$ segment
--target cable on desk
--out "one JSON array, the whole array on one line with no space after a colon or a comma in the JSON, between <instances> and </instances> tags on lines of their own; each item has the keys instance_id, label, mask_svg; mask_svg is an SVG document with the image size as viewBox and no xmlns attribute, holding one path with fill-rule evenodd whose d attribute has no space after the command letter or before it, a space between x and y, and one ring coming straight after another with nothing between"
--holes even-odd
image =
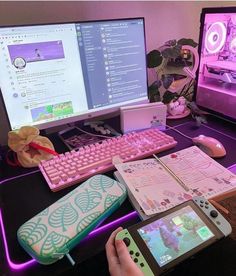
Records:
<instances>
[{"instance_id":1,"label":"cable on desk","mask_svg":"<svg viewBox=\"0 0 236 276\"><path fill-rule=\"evenodd\" d=\"M170 126L166 124L161 123L162 125L176 132L186 138L192 140L193 138L185 134L178 130L174 127Z\"/></svg>"},{"instance_id":2,"label":"cable on desk","mask_svg":"<svg viewBox=\"0 0 236 276\"><path fill-rule=\"evenodd\" d=\"M192 137L191 137L187 135L186 135L178 130L174 127L172 127L166 124L160 123L164 126L170 129L175 131L184 137L188 139L192 140ZM113 137L109 137L104 135L94 134L86 131L77 126L75 127L77 128L82 132L89 135L94 136L96 136L108 139L112 138Z\"/></svg>"},{"instance_id":3,"label":"cable on desk","mask_svg":"<svg viewBox=\"0 0 236 276\"><path fill-rule=\"evenodd\" d=\"M113 138L111 136L107 136L98 134L94 134L86 131L77 126L75 127L80 130L82 132L89 135L93 136L100 137L108 139Z\"/></svg>"}]
</instances>

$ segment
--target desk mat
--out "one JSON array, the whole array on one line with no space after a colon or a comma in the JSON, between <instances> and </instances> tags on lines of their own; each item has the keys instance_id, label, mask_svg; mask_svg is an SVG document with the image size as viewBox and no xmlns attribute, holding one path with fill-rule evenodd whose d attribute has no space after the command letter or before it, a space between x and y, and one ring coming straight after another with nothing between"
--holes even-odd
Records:
<instances>
[{"instance_id":1,"label":"desk mat","mask_svg":"<svg viewBox=\"0 0 236 276\"><path fill-rule=\"evenodd\" d=\"M40 172L36 172L6 181L0 185L0 213L2 221L0 223L4 225L4 229L9 251L9 258L12 263L10 266L18 270L26 264L30 264L32 259L23 249L18 242L17 239L16 233L19 227L25 222L44 209L49 206L72 190L76 188L76 186L71 187L55 193L51 192ZM124 209L121 208L105 221L98 229L98 230L110 223L112 221L122 217L125 222L124 216L128 213L132 212L129 217L132 217L136 222L138 218L128 201L124 203ZM61 265L54 264L59 269L63 263L63 265L70 266L69 262L66 259L57 263ZM84 258L81 255L87 255L80 251L75 254L76 259L80 255L80 261ZM75 252L77 247L73 249ZM97 231L94 229L93 233ZM119 224L115 226L118 227Z\"/></svg>"},{"instance_id":2,"label":"desk mat","mask_svg":"<svg viewBox=\"0 0 236 276\"><path fill-rule=\"evenodd\" d=\"M43 177L40 172L34 172L28 175L19 176L19 177L8 181L0 182L0 205L3 223L4 223L6 237L8 245L10 258L14 263L20 264L31 260L31 259L18 243L16 235L17 229L26 221L42 210L47 207L72 190L77 186L73 186L58 192L54 193L50 191ZM224 135L217 130L212 129L207 126L196 127L195 122L188 122L176 127L181 132L192 137L202 134L213 137L220 140L225 147L228 154L223 158L216 160L226 167L236 163L236 156L232 150L235 144L235 139L232 137ZM193 145L190 140L171 130L167 130L166 132L175 138L178 142L177 146L170 150L158 154L160 157ZM108 219L108 222L134 211L128 201L124 206L114 213L114 215ZM64 264L64 259L62 262L57 262ZM110 177L112 172L109 172ZM106 239L104 239L103 246L104 244ZM54 264L58 266L62 265Z\"/></svg>"}]
</instances>

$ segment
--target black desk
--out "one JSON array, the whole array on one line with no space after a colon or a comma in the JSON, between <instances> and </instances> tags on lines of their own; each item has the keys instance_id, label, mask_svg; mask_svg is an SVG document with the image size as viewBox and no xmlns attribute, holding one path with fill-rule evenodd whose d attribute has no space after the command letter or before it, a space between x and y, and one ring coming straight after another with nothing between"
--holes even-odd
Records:
<instances>
[{"instance_id":1,"label":"black desk","mask_svg":"<svg viewBox=\"0 0 236 276\"><path fill-rule=\"evenodd\" d=\"M5 253L2 230L1 232L0 247L0 275L74 275L108 275L104 246L111 232L119 226L126 227L138 221L138 217L134 213L131 205L128 200L110 217L102 224L105 225L126 215L131 213L130 217L118 221L114 224L106 226L105 231L92 235L87 238L71 251L72 256L76 262L76 266L72 267L66 258L50 266L44 266L31 261L31 259L19 245L16 238L16 231L23 223L67 193L76 187L71 187L55 193L51 192L45 182L40 172L36 169L16 169L10 168L4 163L0 169L3 173L0 180L0 205L2 217L2 221L5 227L6 237L9 248L9 257ZM236 209L235 198L226 199L222 202L231 212L228 218L231 222L233 227L233 232L231 236L224 240L206 249L196 258L189 260L176 268L176 269L168 274L171 275L235 275L236 269L235 255L236 243ZM180 120L169 121L168 124L176 125L178 130L192 137L202 134L214 137L223 143L227 152L227 156L217 161L226 167L236 163L235 145L236 139L236 133L234 125L217 120L210 120L209 124L198 128L190 118ZM191 141L183 137L172 130L167 130L167 133L174 137L178 141L178 145L173 149L158 154L159 157L182 149L192 145ZM62 152L66 150L63 144L53 136L51 138L54 142L57 151ZM112 177L112 171L106 174ZM10 268L8 262L10 260L12 269Z\"/></svg>"}]
</instances>

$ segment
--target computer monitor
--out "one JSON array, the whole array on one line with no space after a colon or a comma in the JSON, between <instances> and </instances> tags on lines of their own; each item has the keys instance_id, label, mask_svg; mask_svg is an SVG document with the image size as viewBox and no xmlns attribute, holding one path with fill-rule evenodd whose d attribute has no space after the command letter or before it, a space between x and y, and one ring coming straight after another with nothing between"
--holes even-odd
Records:
<instances>
[{"instance_id":1,"label":"computer monitor","mask_svg":"<svg viewBox=\"0 0 236 276\"><path fill-rule=\"evenodd\" d=\"M218 115L235 120L236 118L236 7L221 8L206 8L202 10L201 19L200 38L199 43L200 63L197 82L196 93L196 103L204 109Z\"/></svg>"},{"instance_id":2,"label":"computer monitor","mask_svg":"<svg viewBox=\"0 0 236 276\"><path fill-rule=\"evenodd\" d=\"M37 126L40 130L55 126L95 117L116 111L122 106L148 101L147 86L146 54L145 45L144 18L125 19L36 25L0 27L0 83L2 98L9 121L11 130L15 130L26 125Z\"/></svg>"}]
</instances>

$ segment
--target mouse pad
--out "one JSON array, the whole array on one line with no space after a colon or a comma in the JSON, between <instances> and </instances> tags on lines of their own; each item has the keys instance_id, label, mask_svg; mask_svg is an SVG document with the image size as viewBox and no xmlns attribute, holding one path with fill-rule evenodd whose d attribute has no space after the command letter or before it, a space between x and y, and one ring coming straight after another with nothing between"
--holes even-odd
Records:
<instances>
[{"instance_id":1,"label":"mouse pad","mask_svg":"<svg viewBox=\"0 0 236 276\"><path fill-rule=\"evenodd\" d=\"M17 178L2 182L0 186L0 206L2 214L2 219L4 224L6 237L8 245L10 258L15 263L20 263L31 260L30 256L22 249L17 240L16 234L17 230L22 224L66 194L77 186L74 186L55 193L50 191L46 182L39 171L26 176L23 175ZM216 160L224 166L227 167L235 163L235 155L232 150L236 140L228 136L223 136L218 132L205 126L197 128L194 122L188 122L175 127L180 131L187 135L194 137L200 134L213 137L221 141L226 149L227 153L226 157ZM190 140L171 130L167 130L166 133L174 137L178 142L177 146L170 150L157 154L160 157L193 145ZM130 203L126 200L125 204L110 217L107 221L110 221L120 217L132 211ZM65 262L63 261L52 266L59 266ZM112 172L109 172L108 176L112 176ZM109 236L109 232L106 237L103 241ZM66 264L69 262L65 260Z\"/></svg>"},{"instance_id":2,"label":"mouse pad","mask_svg":"<svg viewBox=\"0 0 236 276\"><path fill-rule=\"evenodd\" d=\"M15 264L24 264L32 259L20 245L17 239L17 235L16 234L19 227L28 220L41 211L49 206L72 190L76 188L76 185L55 193L51 192L46 183L41 173L37 171L26 176L24 175L8 181L4 181L0 186L0 207L8 248L10 260ZM124 208L121 208L115 212L100 225L99 227L119 218L133 211L132 207L127 199L123 204ZM89 252L85 252L89 249L88 243L85 238L84 245L82 241L79 246L80 250L75 248L70 252L73 252L76 260L82 261ZM101 235L101 241L96 244L96 237L91 237L93 240L91 245L97 249L90 249L90 255L100 248L104 246L103 241L108 239L109 231L103 239L103 233L99 234L99 239ZM65 257L63 260L50 266L59 271L61 271L62 266L70 267L71 265ZM133 216L130 218L135 220L133 223L137 222L137 216ZM47 266L40 265L44 270Z\"/></svg>"}]
</instances>

